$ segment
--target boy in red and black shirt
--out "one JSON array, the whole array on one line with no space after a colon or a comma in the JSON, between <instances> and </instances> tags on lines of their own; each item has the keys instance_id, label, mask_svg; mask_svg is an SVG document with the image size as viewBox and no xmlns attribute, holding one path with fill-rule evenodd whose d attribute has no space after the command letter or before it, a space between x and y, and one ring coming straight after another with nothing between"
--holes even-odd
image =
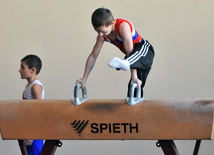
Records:
<instances>
[{"instance_id":1,"label":"boy in red and black shirt","mask_svg":"<svg viewBox=\"0 0 214 155\"><path fill-rule=\"evenodd\" d=\"M108 65L113 68L125 70L125 71L131 69L131 78L129 82L128 89L128 96L129 92L130 84L137 83L137 87L141 87L142 91L141 95L143 98L143 88L152 65L154 56L154 50L151 44L147 41L142 38L135 29L132 23L125 19L119 18L115 20L109 9L99 8L92 13L92 24L95 30L98 34L96 42L93 49L86 62L85 70L82 78L76 81L82 83L82 88L84 87L88 77L93 67L103 45L105 41L109 42L113 44L121 50L125 55L125 60L118 59L120 58L115 57L109 61Z\"/></svg>"}]
</instances>

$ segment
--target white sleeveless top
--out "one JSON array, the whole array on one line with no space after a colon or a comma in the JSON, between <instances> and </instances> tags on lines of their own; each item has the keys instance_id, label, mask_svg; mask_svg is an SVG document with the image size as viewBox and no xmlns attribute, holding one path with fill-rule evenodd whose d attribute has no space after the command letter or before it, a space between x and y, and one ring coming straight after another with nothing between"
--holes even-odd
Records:
<instances>
[{"instance_id":1,"label":"white sleeveless top","mask_svg":"<svg viewBox=\"0 0 214 155\"><path fill-rule=\"evenodd\" d=\"M42 86L42 99L44 99L45 95L44 87L40 81L38 80L36 80L32 82L29 86L25 88L23 96L23 99L34 99L32 94L31 89L34 84L38 84L38 85Z\"/></svg>"}]
</instances>

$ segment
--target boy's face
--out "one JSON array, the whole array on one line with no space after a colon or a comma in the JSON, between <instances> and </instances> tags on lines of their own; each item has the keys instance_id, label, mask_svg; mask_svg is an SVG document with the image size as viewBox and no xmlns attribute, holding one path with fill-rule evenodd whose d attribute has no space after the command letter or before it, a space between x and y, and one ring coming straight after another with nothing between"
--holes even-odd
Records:
<instances>
[{"instance_id":1,"label":"boy's face","mask_svg":"<svg viewBox=\"0 0 214 155\"><path fill-rule=\"evenodd\" d=\"M33 69L29 69L28 65L26 63L22 61L21 62L21 63L19 71L20 74L22 79L26 79L30 78L33 74Z\"/></svg>"},{"instance_id":2,"label":"boy's face","mask_svg":"<svg viewBox=\"0 0 214 155\"><path fill-rule=\"evenodd\" d=\"M99 36L104 37L106 37L112 32L113 28L113 24L112 24L108 26L103 25L105 26L101 26L97 28L94 28L96 32L97 32Z\"/></svg>"}]
</instances>

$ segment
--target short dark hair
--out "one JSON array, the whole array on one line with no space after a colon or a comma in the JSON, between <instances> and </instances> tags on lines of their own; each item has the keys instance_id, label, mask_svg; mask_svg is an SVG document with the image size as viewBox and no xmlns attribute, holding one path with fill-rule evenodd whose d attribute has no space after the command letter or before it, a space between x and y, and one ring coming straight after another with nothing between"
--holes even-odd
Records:
<instances>
[{"instance_id":1,"label":"short dark hair","mask_svg":"<svg viewBox=\"0 0 214 155\"><path fill-rule=\"evenodd\" d=\"M34 55L30 54L32 55L28 55L24 57L21 61L26 63L27 64L29 69L32 69L34 66L36 69L36 74L40 74L39 73L42 67L42 62L40 58L38 56Z\"/></svg>"},{"instance_id":2,"label":"short dark hair","mask_svg":"<svg viewBox=\"0 0 214 155\"><path fill-rule=\"evenodd\" d=\"M110 10L105 8L99 8L95 10L92 15L91 20L92 24L94 28L97 28L101 26L109 26L109 25L113 23L111 22L115 19L114 18Z\"/></svg>"}]
</instances>

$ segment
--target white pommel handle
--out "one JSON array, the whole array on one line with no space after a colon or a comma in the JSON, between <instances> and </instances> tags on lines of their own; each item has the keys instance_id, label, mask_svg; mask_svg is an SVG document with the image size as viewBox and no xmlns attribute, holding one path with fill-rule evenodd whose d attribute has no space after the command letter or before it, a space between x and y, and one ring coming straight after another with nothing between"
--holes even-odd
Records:
<instances>
[{"instance_id":1,"label":"white pommel handle","mask_svg":"<svg viewBox=\"0 0 214 155\"><path fill-rule=\"evenodd\" d=\"M130 85L129 97L127 99L127 104L130 105L134 105L138 102L142 100L144 99L142 98L141 97L141 87L137 88L136 92L136 97L134 97L134 92L136 87L137 87L137 83L134 83Z\"/></svg>"},{"instance_id":2,"label":"white pommel handle","mask_svg":"<svg viewBox=\"0 0 214 155\"><path fill-rule=\"evenodd\" d=\"M79 105L83 102L87 100L87 93L85 85L82 89L82 97L80 100L79 95L79 90L82 85L82 83L77 83L74 88L74 100L73 104L75 105Z\"/></svg>"}]
</instances>

